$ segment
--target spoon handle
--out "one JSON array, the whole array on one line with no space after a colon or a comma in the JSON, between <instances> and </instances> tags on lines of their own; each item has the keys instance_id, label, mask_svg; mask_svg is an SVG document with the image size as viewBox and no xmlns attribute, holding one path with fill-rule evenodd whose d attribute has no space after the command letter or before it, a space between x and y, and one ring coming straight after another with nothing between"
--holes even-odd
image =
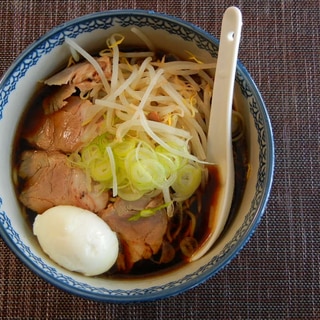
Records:
<instances>
[{"instance_id":1,"label":"spoon handle","mask_svg":"<svg viewBox=\"0 0 320 320\"><path fill-rule=\"evenodd\" d=\"M229 7L225 12L223 17L218 55L213 92L210 115L209 124L214 124L209 126L207 148L207 161L219 164L227 159L226 152L230 152L231 142L231 127L232 105L235 75L242 24L242 16L240 10L235 7ZM218 150L224 150L224 152L216 151Z\"/></svg>"},{"instance_id":2,"label":"spoon handle","mask_svg":"<svg viewBox=\"0 0 320 320\"><path fill-rule=\"evenodd\" d=\"M232 146L231 122L232 112L232 105L238 50L240 39L242 23L242 16L240 10L235 7L229 7L225 12L223 17L218 55L210 114L207 142L207 161L216 165L218 173L219 186L217 199L214 205L211 205L209 211L208 228L210 231L207 237L191 257L189 261L194 261L200 258L207 253L222 232L230 212L234 188L234 164Z\"/></svg>"}]
</instances>

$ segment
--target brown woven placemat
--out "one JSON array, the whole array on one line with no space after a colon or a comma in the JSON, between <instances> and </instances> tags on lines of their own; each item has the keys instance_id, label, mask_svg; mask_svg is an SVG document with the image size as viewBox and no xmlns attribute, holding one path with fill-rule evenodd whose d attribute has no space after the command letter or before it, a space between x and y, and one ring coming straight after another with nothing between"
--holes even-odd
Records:
<instances>
[{"instance_id":1,"label":"brown woven placemat","mask_svg":"<svg viewBox=\"0 0 320 320\"><path fill-rule=\"evenodd\" d=\"M130 8L151 10L168 13L187 20L218 36L220 32L220 23L223 12L229 5L237 5L243 12L244 25L239 56L255 80L264 98L272 121L276 148L276 167L273 187L266 213L253 237L237 257L217 275L196 288L172 298L153 302L124 305L93 302L62 292L36 276L20 262L0 238L0 319L7 319L218 319L320 319L320 215L319 211L320 203L320 156L320 78L319 74L320 58L320 24L319 1L267 0L217 1L207 0L119 0L111 1L78 0L54 1L28 0L1 0L0 4L1 24L0 76L4 72L23 49L53 27L81 15L103 10Z\"/></svg>"}]
</instances>

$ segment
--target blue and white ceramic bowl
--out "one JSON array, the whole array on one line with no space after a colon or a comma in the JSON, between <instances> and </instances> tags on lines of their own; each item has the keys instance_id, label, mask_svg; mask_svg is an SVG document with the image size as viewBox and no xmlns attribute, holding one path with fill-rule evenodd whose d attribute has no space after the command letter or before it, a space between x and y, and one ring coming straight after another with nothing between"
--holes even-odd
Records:
<instances>
[{"instance_id":1,"label":"blue and white ceramic bowl","mask_svg":"<svg viewBox=\"0 0 320 320\"><path fill-rule=\"evenodd\" d=\"M21 54L3 77L0 86L0 143L1 147L0 164L0 233L5 242L27 267L53 285L72 294L99 301L120 303L152 300L172 296L198 285L213 276L235 257L247 242L257 226L264 212L272 183L274 160L273 138L269 119L265 105L257 88L244 66L239 62L237 67L235 95L246 121L247 131L247 141L249 148L250 174L239 210L226 231L209 253L201 259L160 275L153 275L135 278L121 278L87 277L73 272L69 272L53 263L42 251L27 222L22 215L12 180L12 165L11 158L16 130L26 107L34 93L38 80L46 78L65 65L70 53L64 41L65 37L73 38L89 52L95 52L104 45L106 39L111 33L118 32L124 35L129 44L136 44L140 41L129 32L132 26L142 29L147 36L155 41L157 47L165 51L176 53L183 56L185 50L192 52L202 61L209 61L217 57L218 41L206 32L191 24L170 16L147 11L126 10L97 13L85 16L66 23L52 30L38 40Z\"/></svg>"}]
</instances>

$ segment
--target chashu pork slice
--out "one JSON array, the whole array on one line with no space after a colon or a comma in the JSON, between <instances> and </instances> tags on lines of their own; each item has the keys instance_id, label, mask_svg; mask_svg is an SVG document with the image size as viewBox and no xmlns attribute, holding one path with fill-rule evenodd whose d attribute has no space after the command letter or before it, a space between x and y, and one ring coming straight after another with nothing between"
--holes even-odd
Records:
<instances>
[{"instance_id":1,"label":"chashu pork slice","mask_svg":"<svg viewBox=\"0 0 320 320\"><path fill-rule=\"evenodd\" d=\"M45 114L41 111L37 117L35 117L31 114L26 124L22 133L22 137L32 146L38 149L49 151L60 151L64 153L70 153L78 151L84 144L82 138L86 130L86 126L83 125L84 120L88 111L92 106L91 102L87 100L84 100L77 96L72 96L67 99L65 107L51 114Z\"/></svg>"},{"instance_id":2,"label":"chashu pork slice","mask_svg":"<svg viewBox=\"0 0 320 320\"><path fill-rule=\"evenodd\" d=\"M118 197L114 204L99 212L98 215L109 225L111 229L117 233L121 244L121 250L117 262L117 266L120 271L126 272L130 271L134 264L140 260L149 259L160 250L167 229L168 219L167 214L165 209L158 210L156 213L148 217L142 217L134 221L130 220L131 217L135 215L141 210L148 208L153 208L157 207L163 203L162 197L158 197L152 198L144 197L135 201L126 201Z\"/></svg>"},{"instance_id":3,"label":"chashu pork slice","mask_svg":"<svg viewBox=\"0 0 320 320\"><path fill-rule=\"evenodd\" d=\"M72 205L95 212L100 211L106 207L109 197L107 192L99 192L92 183L88 185L86 175L81 169L71 167L66 155L55 151L49 152L32 150L34 151L23 151L18 172L19 176L24 180L23 188L20 194L20 201L27 207L40 214L46 210L57 205Z\"/></svg>"}]
</instances>

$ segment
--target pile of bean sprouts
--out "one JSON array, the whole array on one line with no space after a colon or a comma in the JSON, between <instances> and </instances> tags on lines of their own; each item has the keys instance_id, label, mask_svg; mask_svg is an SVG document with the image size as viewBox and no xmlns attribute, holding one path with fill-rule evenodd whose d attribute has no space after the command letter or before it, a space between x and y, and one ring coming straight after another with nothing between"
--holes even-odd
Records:
<instances>
[{"instance_id":1,"label":"pile of bean sprouts","mask_svg":"<svg viewBox=\"0 0 320 320\"><path fill-rule=\"evenodd\" d=\"M71 49L73 60L78 61L80 55L92 64L101 78L101 82L87 92L80 92L80 96L91 101L92 105L86 114L83 124L86 128L86 134L82 138L86 146L79 152L72 154L70 158L74 164L84 168L90 178L101 184L102 190L112 189L112 194L128 200L133 200L155 191L162 192L168 208L168 214L172 215L172 208L170 204L174 201L183 201L189 198L201 184L204 185L207 176L205 168L206 160L207 136L213 81L211 74L214 74L215 63L203 63L190 53L190 61L168 60L165 54L159 57L155 48L151 47L150 41L139 30L133 29L142 39L146 39L146 50L137 50L130 52L121 50L124 37L120 34L114 34L106 40L107 48L99 53L100 56L106 55L110 57L112 68L111 78L107 79L96 59L77 44L74 40L66 39ZM100 129L97 135L97 125Z\"/></svg>"}]
</instances>

